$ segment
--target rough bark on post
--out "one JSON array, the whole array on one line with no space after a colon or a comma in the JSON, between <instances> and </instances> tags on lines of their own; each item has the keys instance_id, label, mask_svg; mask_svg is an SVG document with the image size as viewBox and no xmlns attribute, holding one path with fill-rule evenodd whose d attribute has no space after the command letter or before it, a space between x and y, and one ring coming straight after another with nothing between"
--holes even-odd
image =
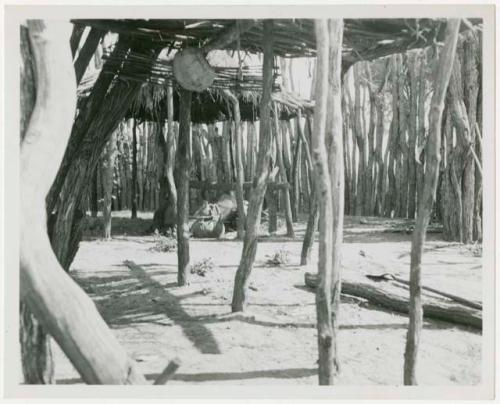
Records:
<instances>
[{"instance_id":1,"label":"rough bark on post","mask_svg":"<svg viewBox=\"0 0 500 404\"><path fill-rule=\"evenodd\" d=\"M224 90L225 96L231 101L233 108L234 131L236 162L236 187L235 185L238 218L237 221L237 239L243 239L245 230L245 225L246 217L244 207L243 182L244 182L244 170L242 160L242 133L240 130L241 126L240 125L241 118L239 102L238 98L229 90Z\"/></svg>"},{"instance_id":2,"label":"rough bark on post","mask_svg":"<svg viewBox=\"0 0 500 404\"><path fill-rule=\"evenodd\" d=\"M37 79L37 99L21 149L20 163L21 169L21 212L20 265L20 295L37 318L54 338L85 381L90 384L132 384L145 383L145 379L137 371L134 362L127 355L105 323L91 300L79 286L64 271L53 252L47 232L46 211L46 196L58 171L70 133L76 105L75 77L69 44L71 24L55 21L28 20L28 25L33 52L35 56Z\"/></svg>"},{"instance_id":3,"label":"rough bark on post","mask_svg":"<svg viewBox=\"0 0 500 404\"><path fill-rule=\"evenodd\" d=\"M328 113L326 120L326 145L331 186L332 208L332 244L331 249L332 259L331 278L332 296L331 315L332 327L331 352L333 364L332 377L336 376L340 370L340 366L337 348L337 338L339 330L339 318L341 283L340 271L341 267L341 249L343 240L344 188L343 145L341 95L341 70L343 27L343 20L337 19L328 20L329 42L328 85L327 109ZM330 220L326 221L330 226ZM325 376L324 381L328 380Z\"/></svg>"},{"instance_id":4,"label":"rough bark on post","mask_svg":"<svg viewBox=\"0 0 500 404\"><path fill-rule=\"evenodd\" d=\"M454 59L460 23L460 19L451 19L447 21L444 46L440 55L434 80L434 91L431 102L429 120L429 134L426 152L426 167L422 199L419 204L415 227L412 238L410 273L410 316L405 350L404 385L413 385L417 384L416 373L417 356L422 325L421 276L421 263L427 228L434 203L439 171L441 134L441 122L444 105L444 100L450 77Z\"/></svg>"},{"instance_id":5,"label":"rough bark on post","mask_svg":"<svg viewBox=\"0 0 500 404\"><path fill-rule=\"evenodd\" d=\"M25 302L21 300L20 305L20 317L19 334L21 350L21 360L24 379L24 383L29 384L51 384L55 382L54 373L54 365L51 348L50 338L45 329L31 312ZM22 144L31 115L35 104L37 93L36 94L35 65L34 56L31 48L28 30L26 26L20 26L20 44L21 48L20 69L21 84L20 93L20 139Z\"/></svg>"},{"instance_id":6,"label":"rough bark on post","mask_svg":"<svg viewBox=\"0 0 500 404\"><path fill-rule=\"evenodd\" d=\"M241 259L235 278L232 302L232 312L243 311L245 304L247 283L253 266L257 249L257 241L262 209L263 200L266 192L267 182L269 175L269 162L271 154L271 123L270 119L271 103L271 95L273 80L273 50L274 46L273 29L273 20L267 19L263 22L264 27L263 44L263 90L261 99L260 112L259 150L257 160L255 184L252 191L248 209L247 220L247 225Z\"/></svg>"},{"instance_id":7,"label":"rough bark on post","mask_svg":"<svg viewBox=\"0 0 500 404\"><path fill-rule=\"evenodd\" d=\"M325 136L327 115L327 110L329 58L329 36L327 20L315 20L316 43L317 49L316 74L316 87L314 117L314 125L311 143L312 158L314 162L316 186L320 213L318 275L319 282L316 293L316 304L318 336L319 366L319 385L333 385L335 371L333 359L333 351L332 346L333 332L331 307L333 283L332 272L333 212L331 183L326 150Z\"/></svg>"},{"instance_id":8,"label":"rough bark on post","mask_svg":"<svg viewBox=\"0 0 500 404\"><path fill-rule=\"evenodd\" d=\"M190 252L189 251L189 187L191 164L191 106L192 94L189 90L179 89L179 136L177 152L177 157L178 165L176 175L176 187L178 192L177 199L177 245L178 267L178 285L182 286L188 283Z\"/></svg>"}]
</instances>

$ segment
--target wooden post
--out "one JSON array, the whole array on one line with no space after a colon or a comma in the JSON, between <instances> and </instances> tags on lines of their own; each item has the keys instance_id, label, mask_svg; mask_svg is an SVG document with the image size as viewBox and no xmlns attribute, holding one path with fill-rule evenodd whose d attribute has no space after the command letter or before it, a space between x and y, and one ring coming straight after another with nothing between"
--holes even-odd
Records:
<instances>
[{"instance_id":1,"label":"wooden post","mask_svg":"<svg viewBox=\"0 0 500 404\"><path fill-rule=\"evenodd\" d=\"M329 45L328 86L326 129L326 144L331 187L332 209L332 217L330 221L326 216L326 224L332 226L331 265L330 274L327 270L324 276L331 276L331 282L332 293L331 314L331 340L327 347L325 343L329 339L320 340L320 351L324 350L325 354L322 359L329 358L333 363L322 363L320 354L320 374L323 367L324 374L320 376L320 382L333 384L334 378L340 370L340 366L337 349L337 338L339 330L339 318L341 283L340 271L341 267L341 250L343 238L344 188L343 143L341 95L341 69L343 30L343 20L331 19L328 23ZM322 307L318 309L323 315L329 312ZM326 294L322 292L316 296L322 298ZM321 329L329 329L329 325L322 325ZM316 300L324 306L324 301Z\"/></svg>"},{"instance_id":2,"label":"wooden post","mask_svg":"<svg viewBox=\"0 0 500 404\"><path fill-rule=\"evenodd\" d=\"M133 120L133 134L132 157L132 188L131 215L132 219L137 218L137 122L135 118Z\"/></svg>"},{"instance_id":3,"label":"wooden post","mask_svg":"<svg viewBox=\"0 0 500 404\"><path fill-rule=\"evenodd\" d=\"M93 302L62 268L53 252L47 231L46 218L46 198L65 152L76 108L76 85L69 44L71 28L70 24L54 21L28 20L31 45L36 60L37 90L38 97L21 149L20 163L21 169L21 187L20 297L57 342L87 384L145 384L145 378L137 372L134 361L129 358L98 312Z\"/></svg>"},{"instance_id":4,"label":"wooden post","mask_svg":"<svg viewBox=\"0 0 500 404\"><path fill-rule=\"evenodd\" d=\"M255 185L249 203L247 218L247 225L241 259L235 278L232 305L232 312L243 311L246 297L246 287L253 265L257 249L257 243L258 231L261 217L262 205L266 190L268 175L269 177L269 161L271 153L271 124L270 120L271 102L271 95L273 80L273 49L274 45L273 28L273 20L267 19L263 23L264 27L263 44L263 90L260 108L260 126L258 160L257 158Z\"/></svg>"},{"instance_id":5,"label":"wooden post","mask_svg":"<svg viewBox=\"0 0 500 404\"><path fill-rule=\"evenodd\" d=\"M101 30L97 28L91 28L91 29L85 41L85 43L79 52L78 58L76 60L74 64L75 70L76 80L77 84L79 84L84 75L89 63L97 48L101 40L106 32Z\"/></svg>"},{"instance_id":6,"label":"wooden post","mask_svg":"<svg viewBox=\"0 0 500 404\"><path fill-rule=\"evenodd\" d=\"M311 252L314 241L314 236L318 226L319 212L318 201L315 181L314 180L314 169L309 144L307 138L311 138L312 127L311 118L308 114L306 117L306 126L309 137L304 136L304 144L306 148L306 157L308 162L309 172L309 176L312 180L311 186L312 190L310 197L309 211L309 215L301 251L301 265L307 265Z\"/></svg>"},{"instance_id":7,"label":"wooden post","mask_svg":"<svg viewBox=\"0 0 500 404\"><path fill-rule=\"evenodd\" d=\"M334 369L332 343L333 334L331 305L332 297L332 260L333 220L332 193L325 138L327 111L329 56L329 47L328 24L327 20L315 20L317 54L316 69L316 86L314 120L314 126L311 145L312 157L314 163L316 186L320 213L318 275L319 281L316 294L316 304L318 336L317 336L319 356L319 385L333 385Z\"/></svg>"},{"instance_id":8,"label":"wooden post","mask_svg":"<svg viewBox=\"0 0 500 404\"><path fill-rule=\"evenodd\" d=\"M112 219L111 215L112 207L113 182L114 166L114 160L116 141L116 132L114 132L111 137L106 147L102 164L102 173L104 193L103 208L102 210L103 214L103 237L108 240L111 239L111 229Z\"/></svg>"},{"instance_id":9,"label":"wooden post","mask_svg":"<svg viewBox=\"0 0 500 404\"><path fill-rule=\"evenodd\" d=\"M419 89L418 88L418 77L417 73L419 68L419 59L417 53L412 53L409 59L410 87L410 101L409 134L409 145L408 162L409 166L408 177L409 188L408 193L408 218L415 219L416 209L416 184L417 178L415 156L415 152L417 141L417 126L418 100Z\"/></svg>"},{"instance_id":10,"label":"wooden post","mask_svg":"<svg viewBox=\"0 0 500 404\"><path fill-rule=\"evenodd\" d=\"M167 84L167 117L168 121L167 140L167 159L166 174L169 186L169 192L170 202L174 208L174 212L176 215L177 199L177 190L174 178L174 170L176 150L176 139L174 127L174 123L173 90L172 83Z\"/></svg>"},{"instance_id":11,"label":"wooden post","mask_svg":"<svg viewBox=\"0 0 500 404\"><path fill-rule=\"evenodd\" d=\"M225 96L231 101L233 108L234 131L236 162L236 198L238 215L237 226L237 239L243 239L245 230L245 225L246 217L244 207L243 182L244 182L244 170L242 160L242 134L240 130L241 126L240 125L241 119L239 101L237 97L229 90L224 90Z\"/></svg>"},{"instance_id":12,"label":"wooden post","mask_svg":"<svg viewBox=\"0 0 500 404\"><path fill-rule=\"evenodd\" d=\"M301 141L298 133L300 129L301 123L297 118L297 128L296 132L293 158L292 165L292 177L290 181L291 185L291 199L292 217L294 222L298 222L299 198L300 200L299 189L299 169L301 149ZM290 129L292 126L290 124Z\"/></svg>"},{"instance_id":13,"label":"wooden post","mask_svg":"<svg viewBox=\"0 0 500 404\"><path fill-rule=\"evenodd\" d=\"M179 136L177 152L178 170L176 174L176 186L178 193L177 198L177 233L178 277L178 285L181 286L188 284L190 254L189 256L189 187L191 163L191 138L190 134L191 128L191 104L192 94L189 90L179 89Z\"/></svg>"},{"instance_id":14,"label":"wooden post","mask_svg":"<svg viewBox=\"0 0 500 404\"><path fill-rule=\"evenodd\" d=\"M288 179L286 170L284 162L283 151L283 140L282 133L279 126L279 119L278 115L277 106L275 105L273 109L274 114L273 125L275 135L277 160L280 172L281 180L282 182L287 183ZM285 211L285 215L287 231L287 237L295 237L293 226L289 188L288 187L282 190L284 197Z\"/></svg>"},{"instance_id":15,"label":"wooden post","mask_svg":"<svg viewBox=\"0 0 500 404\"><path fill-rule=\"evenodd\" d=\"M441 130L441 121L444 105L444 100L450 77L454 59L460 23L460 19L450 19L447 24L445 36L445 43L440 55L434 80L434 91L431 102L429 121L429 132L426 153L426 166L423 192L421 201L418 205L418 212L412 239L410 274L410 317L405 351L404 380L404 385L413 385L417 384L416 375L416 369L418 349L422 325L421 276L421 261L424 247L426 232L433 206L438 179L440 156Z\"/></svg>"},{"instance_id":16,"label":"wooden post","mask_svg":"<svg viewBox=\"0 0 500 404\"><path fill-rule=\"evenodd\" d=\"M359 160L358 158L357 187L356 195L357 193L355 215L362 215L366 213L364 209L366 197L366 186L367 148L367 144L364 132L364 125L362 125L361 93L360 67L360 63L353 65L355 94L354 117L354 130L358 152Z\"/></svg>"},{"instance_id":17,"label":"wooden post","mask_svg":"<svg viewBox=\"0 0 500 404\"><path fill-rule=\"evenodd\" d=\"M313 184L313 191L311 197L310 206L310 210L302 247L301 254L301 258L300 265L307 265L308 263L314 241L314 237L318 223L319 216L317 196Z\"/></svg>"}]
</instances>

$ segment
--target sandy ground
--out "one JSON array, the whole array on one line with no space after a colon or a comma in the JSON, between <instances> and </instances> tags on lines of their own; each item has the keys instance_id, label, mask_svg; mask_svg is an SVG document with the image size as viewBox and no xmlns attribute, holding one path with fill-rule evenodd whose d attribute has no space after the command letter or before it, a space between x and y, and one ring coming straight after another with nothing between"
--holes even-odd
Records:
<instances>
[{"instance_id":1,"label":"sandy ground","mask_svg":"<svg viewBox=\"0 0 500 404\"><path fill-rule=\"evenodd\" d=\"M317 356L314 293L304 286L304 272L316 270L317 242L313 251L313 261L308 268L298 266L305 223L297 224L297 237L295 241L283 237L284 229L275 236L263 238L259 245L248 293L248 307L245 314L230 314L230 307L234 277L241 254L242 243L231 239L235 233L226 234L226 240L192 240L190 244L191 262L196 263L209 256L214 264L203 277L192 273L189 287L176 287L177 256L175 252L163 253L154 250L155 240L153 236L128 236L119 228L111 241L88 239L82 242L70 273L95 302L100 312L126 350L149 380L154 380L172 357L177 356L183 362L170 384L201 383L222 384L317 384ZM341 372L337 383L342 385L363 385L368 384L401 385L407 317L375 307L360 299L343 295L340 317L339 353L341 357ZM417 373L420 385L473 385L481 382L481 334L475 330L436 321L425 321ZM369 218L360 222L359 218L346 218L345 239L343 250L343 275L345 279L366 281L365 274L379 274L389 272L407 279L409 268L410 235L383 232L389 223L381 219ZM481 300L481 259L476 249L442 241L440 234L430 234L423 260L424 284L475 300ZM58 347L54 347L56 362L56 378L59 383L83 383ZM278 267L268 266L266 260L280 249L288 252L289 264ZM133 270L123 264L124 260L133 261L142 268ZM142 225L148 224L149 215L143 215ZM117 212L116 217L128 214Z\"/></svg>"}]
</instances>

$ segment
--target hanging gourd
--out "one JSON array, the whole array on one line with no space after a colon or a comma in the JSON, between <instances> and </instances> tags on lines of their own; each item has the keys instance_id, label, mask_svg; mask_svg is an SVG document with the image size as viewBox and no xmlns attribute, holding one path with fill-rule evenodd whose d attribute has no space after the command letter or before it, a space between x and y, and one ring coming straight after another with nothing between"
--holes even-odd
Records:
<instances>
[{"instance_id":1,"label":"hanging gourd","mask_svg":"<svg viewBox=\"0 0 500 404\"><path fill-rule=\"evenodd\" d=\"M187 48L176 54L173 63L173 70L174 76L178 83L185 89L190 91L201 92L208 88L213 82L216 76L215 72L206 60L201 50L197 48Z\"/></svg>"}]
</instances>

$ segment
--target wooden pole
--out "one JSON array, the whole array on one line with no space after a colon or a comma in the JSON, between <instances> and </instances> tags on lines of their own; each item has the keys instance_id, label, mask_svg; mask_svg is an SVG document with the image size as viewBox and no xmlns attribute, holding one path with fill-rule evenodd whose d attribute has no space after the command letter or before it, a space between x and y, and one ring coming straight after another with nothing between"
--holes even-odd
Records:
<instances>
[{"instance_id":1,"label":"wooden pole","mask_svg":"<svg viewBox=\"0 0 500 404\"><path fill-rule=\"evenodd\" d=\"M87 384L145 384L145 378L138 373L134 361L129 358L98 312L93 302L62 268L54 254L47 232L46 217L46 196L56 175L67 145L76 108L76 85L69 44L71 28L69 24L57 21L28 20L29 33L36 64L37 102L33 111L21 150L20 162L21 170L21 193L20 290L21 298L53 337Z\"/></svg>"},{"instance_id":2,"label":"wooden pole","mask_svg":"<svg viewBox=\"0 0 500 404\"><path fill-rule=\"evenodd\" d=\"M271 152L271 124L270 120L271 100L271 93L273 81L273 49L274 45L273 26L273 20L264 20L263 49L264 54L263 61L263 90L260 107L260 124L259 147L256 170L255 185L250 199L247 217L247 225L241 259L235 278L232 305L232 312L243 311L246 297L246 287L253 265L257 249L257 239L261 216L263 200L266 192L267 181L269 174L269 163Z\"/></svg>"},{"instance_id":3,"label":"wooden pole","mask_svg":"<svg viewBox=\"0 0 500 404\"><path fill-rule=\"evenodd\" d=\"M431 102L429 121L429 132L426 153L426 166L422 198L418 206L418 212L412 239L410 274L410 317L405 352L404 375L404 385L417 385L416 374L416 369L418 349L422 325L421 276L421 261L424 247L426 232L433 206L439 173L441 134L441 122L444 105L444 100L450 77L454 59L460 23L460 19L450 19L447 23L444 46L440 55L434 80L434 91Z\"/></svg>"},{"instance_id":4,"label":"wooden pole","mask_svg":"<svg viewBox=\"0 0 500 404\"><path fill-rule=\"evenodd\" d=\"M131 218L133 219L137 218L137 121L134 117L133 122L133 134L132 157L132 185Z\"/></svg>"},{"instance_id":5,"label":"wooden pole","mask_svg":"<svg viewBox=\"0 0 500 404\"><path fill-rule=\"evenodd\" d=\"M328 58L329 50L328 24L326 20L315 20L317 54L316 71L316 87L314 117L314 125L311 143L311 149L315 170L316 189L318 193L318 200L320 213L318 275L319 281L316 294L317 327L318 331L317 337L319 356L319 385L333 385L334 370L332 343L333 333L331 305L332 297L332 256L333 224L332 217L333 213L331 184L326 149L325 137L327 113L328 79L329 62Z\"/></svg>"},{"instance_id":6,"label":"wooden pole","mask_svg":"<svg viewBox=\"0 0 500 404\"><path fill-rule=\"evenodd\" d=\"M310 197L309 215L301 251L301 258L300 265L307 265L311 252L314 241L314 236L318 226L319 212L316 185L314 179L313 164L311 155L307 140L304 135L304 138L307 143L304 143L307 150L306 156L309 163L309 175L313 180L311 185L312 187L312 191ZM309 135L312 131L311 119L308 114L306 117L306 125Z\"/></svg>"},{"instance_id":7,"label":"wooden pole","mask_svg":"<svg viewBox=\"0 0 500 404\"><path fill-rule=\"evenodd\" d=\"M339 319L341 284L341 250L343 239L344 193L343 132L341 97L341 63L342 57L343 19L328 19L329 43L328 90L327 107L328 114L326 120L326 140L331 187L332 207L332 244L331 248L332 260L331 275L332 301L331 312L332 330L331 343L328 349L332 351L327 354L332 356L333 368L328 367L328 371L333 371L333 375L324 375L323 381L330 380L337 375L340 369L337 346L337 338L339 331ZM327 225L330 225L330 220L327 220Z\"/></svg>"},{"instance_id":8,"label":"wooden pole","mask_svg":"<svg viewBox=\"0 0 500 404\"><path fill-rule=\"evenodd\" d=\"M176 187L178 191L177 208L177 238L178 272L178 285L181 286L188 284L190 254L189 253L189 186L191 163L191 138L190 134L191 128L191 104L192 94L189 90L179 89L179 136L177 152L178 168L176 179Z\"/></svg>"},{"instance_id":9,"label":"wooden pole","mask_svg":"<svg viewBox=\"0 0 500 404\"><path fill-rule=\"evenodd\" d=\"M105 149L104 158L102 162L102 173L104 193L103 210L102 208L103 216L103 237L107 240L111 239L111 231L112 219L111 215L112 207L113 182L114 164L114 159L116 143L116 132L114 132L111 137Z\"/></svg>"},{"instance_id":10,"label":"wooden pole","mask_svg":"<svg viewBox=\"0 0 500 404\"><path fill-rule=\"evenodd\" d=\"M174 179L174 171L176 148L176 138L174 128L174 123L173 90L172 83L167 84L167 117L168 121L167 125L167 139L166 143L167 151L167 156L166 175L169 186L169 196L170 204L175 208L174 213L176 216L177 198L177 191Z\"/></svg>"},{"instance_id":11,"label":"wooden pole","mask_svg":"<svg viewBox=\"0 0 500 404\"><path fill-rule=\"evenodd\" d=\"M279 120L277 106L275 103L273 110L274 114L273 125L275 135L276 145L277 160L280 172L281 179L284 183L288 183L288 179L286 170L284 162L283 151L283 138L282 133L279 126ZM288 187L283 190L285 209L285 215L287 231L287 237L295 237L293 226L290 197L290 193Z\"/></svg>"},{"instance_id":12,"label":"wooden pole","mask_svg":"<svg viewBox=\"0 0 500 404\"><path fill-rule=\"evenodd\" d=\"M86 39L85 43L79 53L78 57L74 63L76 79L77 84L79 84L84 75L89 63L97 48L101 40L105 34L105 32L97 28L92 28L89 33Z\"/></svg>"},{"instance_id":13,"label":"wooden pole","mask_svg":"<svg viewBox=\"0 0 500 404\"><path fill-rule=\"evenodd\" d=\"M237 239L243 239L245 230L246 214L245 216L244 203L243 187L244 179L244 170L242 160L242 134L240 130L241 126L240 125L241 120L239 100L230 90L224 90L224 95L231 101L233 108L234 131L236 162L236 184L235 188L236 192L236 198L238 215L237 226Z\"/></svg>"}]
</instances>

